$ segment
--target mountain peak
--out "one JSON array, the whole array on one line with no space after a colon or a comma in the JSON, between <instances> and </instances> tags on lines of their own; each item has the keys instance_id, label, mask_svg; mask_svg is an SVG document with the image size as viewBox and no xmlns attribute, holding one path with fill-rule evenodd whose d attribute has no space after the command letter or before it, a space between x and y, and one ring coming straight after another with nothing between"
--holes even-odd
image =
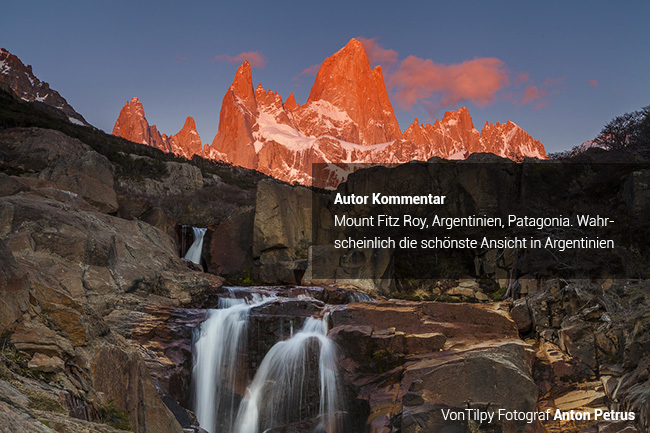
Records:
<instances>
[{"instance_id":1,"label":"mountain peak","mask_svg":"<svg viewBox=\"0 0 650 433\"><path fill-rule=\"evenodd\" d=\"M536 157L544 160L547 156L543 144L537 140L533 139L529 134L513 122L508 120L507 122L502 124L498 122L493 124L486 122L481 132L481 142L487 151L516 160L520 159L524 156Z\"/></svg>"},{"instance_id":2,"label":"mountain peak","mask_svg":"<svg viewBox=\"0 0 650 433\"><path fill-rule=\"evenodd\" d=\"M307 134L312 136L329 135L351 142L367 145L386 142L401 138L401 132L388 97L381 69L372 70L364 47L357 39L351 39L346 46L324 60L318 72L306 104L300 107L302 114L296 113L298 123L303 125ZM318 117L324 116L336 121L323 122L324 126L336 124L334 128L309 125Z\"/></svg>"},{"instance_id":3,"label":"mountain peak","mask_svg":"<svg viewBox=\"0 0 650 433\"><path fill-rule=\"evenodd\" d=\"M365 49L357 39L351 39L345 46L323 61L306 104L298 105L292 92L285 101L275 91L265 90L261 83L253 87L250 62L244 62L238 67L231 86L224 96L220 111L218 132L210 145L203 148L192 118L188 117L181 131L170 137L162 136L169 144L172 152L190 156L197 153L207 158L226 161L235 165L255 169L282 180L309 183L315 181L311 176L312 164L324 162L407 162L413 160L426 160L434 156L446 158L465 158L469 153L488 152L515 159L525 156L545 157L543 146L511 122L492 125L487 123L482 134L475 128L467 106L446 112L443 117L432 124L421 124L418 118L402 133L397 122L387 91L381 66L371 68ZM149 129L152 140L161 135L153 125ZM336 176L325 181L331 187L341 180ZM129 108L135 112L140 103L135 97Z\"/></svg>"},{"instance_id":4,"label":"mountain peak","mask_svg":"<svg viewBox=\"0 0 650 433\"><path fill-rule=\"evenodd\" d=\"M243 64L238 67L235 77L231 86L235 94L241 97L245 95L253 95L253 89L251 69L250 63L248 61L244 61Z\"/></svg>"},{"instance_id":5,"label":"mountain peak","mask_svg":"<svg viewBox=\"0 0 650 433\"><path fill-rule=\"evenodd\" d=\"M181 155L190 158L194 155L202 151L202 144L201 139L197 131L194 119L190 116L188 116L181 130L176 134L170 137L169 140L172 152L178 155ZM162 137L166 137L164 133Z\"/></svg>"},{"instance_id":6,"label":"mountain peak","mask_svg":"<svg viewBox=\"0 0 650 433\"><path fill-rule=\"evenodd\" d=\"M142 117L144 120L144 110L143 105L139 99L138 97L134 97L125 103L125 104L122 110L123 112L125 109L133 111L133 113L137 113L137 117ZM146 118L145 121L146 123Z\"/></svg>"},{"instance_id":7,"label":"mountain peak","mask_svg":"<svg viewBox=\"0 0 650 433\"><path fill-rule=\"evenodd\" d=\"M161 143L155 142L159 135L155 126L150 126L146 118L142 104L136 96L127 101L124 105L120 112L113 129L112 134L134 142L159 148L163 147Z\"/></svg>"},{"instance_id":8,"label":"mountain peak","mask_svg":"<svg viewBox=\"0 0 650 433\"><path fill-rule=\"evenodd\" d=\"M471 116L468 111L467 107L462 107L457 110L445 112L444 117L443 115L442 123L448 125L453 125L459 122L462 127L469 130L474 129L473 121Z\"/></svg>"},{"instance_id":9,"label":"mountain peak","mask_svg":"<svg viewBox=\"0 0 650 433\"><path fill-rule=\"evenodd\" d=\"M114 126L112 134L124 138L133 142L153 147L185 157L190 158L195 154L201 152L202 146L201 140L196 128L195 120L190 116L187 117L182 128L177 134L168 136L168 135L159 131L155 125L150 125L147 121L142 103L136 96L125 103Z\"/></svg>"},{"instance_id":10,"label":"mountain peak","mask_svg":"<svg viewBox=\"0 0 650 433\"><path fill-rule=\"evenodd\" d=\"M365 49L362 43L355 38L351 38L348 42L343 48L339 50L339 52L343 51L350 52L361 52L365 55L367 56Z\"/></svg>"},{"instance_id":11,"label":"mountain peak","mask_svg":"<svg viewBox=\"0 0 650 433\"><path fill-rule=\"evenodd\" d=\"M294 94L291 92L284 104L285 109L289 112L290 112L299 107L300 106L296 103Z\"/></svg>"},{"instance_id":12,"label":"mountain peak","mask_svg":"<svg viewBox=\"0 0 650 433\"><path fill-rule=\"evenodd\" d=\"M183 127L182 130L191 129L197 130L196 129L195 121L192 116L188 116L186 119Z\"/></svg>"}]
</instances>

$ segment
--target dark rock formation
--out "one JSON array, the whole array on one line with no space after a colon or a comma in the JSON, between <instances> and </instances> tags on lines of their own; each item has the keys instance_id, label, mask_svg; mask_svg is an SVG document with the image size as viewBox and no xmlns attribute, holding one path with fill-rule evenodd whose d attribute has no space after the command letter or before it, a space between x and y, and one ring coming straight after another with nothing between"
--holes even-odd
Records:
<instances>
[{"instance_id":1,"label":"dark rock formation","mask_svg":"<svg viewBox=\"0 0 650 433\"><path fill-rule=\"evenodd\" d=\"M38 178L50 181L60 190L80 195L82 198L102 212L112 213L118 209L111 164L105 157L93 151L85 144L56 131L32 128L3 131L0 135L0 160L18 170L29 173Z\"/></svg>"},{"instance_id":2,"label":"dark rock formation","mask_svg":"<svg viewBox=\"0 0 650 433\"><path fill-rule=\"evenodd\" d=\"M255 212L251 210L233 216L210 231L208 272L214 273L220 275L234 274L242 271L251 270L253 266L252 253L254 220Z\"/></svg>"},{"instance_id":3,"label":"dark rock formation","mask_svg":"<svg viewBox=\"0 0 650 433\"><path fill-rule=\"evenodd\" d=\"M527 301L533 318L534 332L538 343L535 365L536 381L543 396L539 403L540 407L558 408L562 410L583 410L592 411L596 408L619 411L634 411L642 432L650 426L648 402L641 396L648 391L648 383L642 374L647 374L650 339L647 332L648 288L646 281L631 281L603 280L599 282L577 280L572 282L548 281L542 290L528 297ZM629 422L610 431L618 431L630 426ZM607 423L598 426L604 429Z\"/></svg>"},{"instance_id":4,"label":"dark rock formation","mask_svg":"<svg viewBox=\"0 0 650 433\"><path fill-rule=\"evenodd\" d=\"M312 193L306 187L293 187L271 180L263 180L258 185L257 191L253 235L253 255L256 265L256 275L262 281L268 283L278 283L299 284L307 266L307 252L311 239L311 217Z\"/></svg>"},{"instance_id":5,"label":"dark rock formation","mask_svg":"<svg viewBox=\"0 0 650 433\"><path fill-rule=\"evenodd\" d=\"M218 278L189 270L178 256L172 238L150 225L140 221L130 221L98 212L97 208L107 211L117 209L110 164L81 143L55 132L36 130L9 130L2 133L4 159L42 178L0 176L0 252L2 259L0 270L2 349L0 356L0 386L9 387L2 393L3 423L15 422L15 431L41 431L37 418L61 431L113 432L112 428L95 423L99 421L128 426L136 432L182 432L181 427L164 404L138 351L110 327L104 318L116 311L140 311L150 304L177 305L188 304L219 288L222 283Z\"/></svg>"},{"instance_id":6,"label":"dark rock formation","mask_svg":"<svg viewBox=\"0 0 650 433\"><path fill-rule=\"evenodd\" d=\"M389 432L392 426L401 426L402 431L415 432L441 431L455 424L442 419L441 408L464 410L468 403L473 407L489 404L493 409L502 408L522 410L533 410L537 399L537 388L532 378L533 348L517 338L516 326L498 306L489 307L460 304L398 302L379 302L354 304L333 311L331 336L341 348L343 358L341 363L345 380L359 388L359 397L367 400L370 407L369 424L371 431ZM516 431L529 427L522 423L503 424L503 431Z\"/></svg>"}]
</instances>

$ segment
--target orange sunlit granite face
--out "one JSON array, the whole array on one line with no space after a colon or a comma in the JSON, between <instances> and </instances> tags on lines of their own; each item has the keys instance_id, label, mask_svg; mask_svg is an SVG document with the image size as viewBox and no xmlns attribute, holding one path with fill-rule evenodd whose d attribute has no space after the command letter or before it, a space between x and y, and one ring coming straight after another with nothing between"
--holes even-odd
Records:
<instances>
[{"instance_id":1,"label":"orange sunlit granite face","mask_svg":"<svg viewBox=\"0 0 650 433\"><path fill-rule=\"evenodd\" d=\"M546 158L544 145L511 121L502 124L486 122L481 133L475 128L467 107L445 113L444 117L432 124L420 125L417 119L402 134L391 103L381 66L371 68L367 50L374 56L391 61L392 54L381 50L374 41L351 39L347 45L325 60L319 69L307 102L302 105L297 104L292 92L284 103L280 95L259 85L254 89L251 69L252 63L245 59L222 101L218 132L211 145L203 149L192 118L188 118L181 132L173 136L160 135L155 126L148 127L140 101L136 97L122 109L113 133L133 141L146 144L187 157L197 154L210 159L226 161L235 165L258 170L281 180L312 184L311 165L322 163L402 163L414 160L426 160L434 156L453 159L464 158L475 152L488 152L516 160L526 156ZM452 82L445 91L449 99L468 98L487 103L506 81L502 63L483 58L463 64L441 68L429 62L403 69L408 72L393 72L388 84L398 89L395 95L400 104L412 104L424 88ZM344 175L328 176L326 186L335 186L344 179ZM412 79L406 88L405 75ZM465 78L452 79L454 74Z\"/></svg>"},{"instance_id":2,"label":"orange sunlit granite face","mask_svg":"<svg viewBox=\"0 0 650 433\"><path fill-rule=\"evenodd\" d=\"M177 134L170 136L160 133L155 125L150 126L145 116L143 105L137 97L134 97L124 105L114 126L112 134L134 142L147 145L182 156L189 158L198 153L202 150L202 146L201 139L196 129L195 120L191 117L187 117L183 127Z\"/></svg>"}]
</instances>

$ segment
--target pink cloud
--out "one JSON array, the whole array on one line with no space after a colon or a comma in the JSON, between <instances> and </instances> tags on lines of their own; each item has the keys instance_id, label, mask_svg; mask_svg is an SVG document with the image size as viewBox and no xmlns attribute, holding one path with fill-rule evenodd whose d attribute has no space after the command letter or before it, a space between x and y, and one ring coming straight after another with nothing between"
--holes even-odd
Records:
<instances>
[{"instance_id":1,"label":"pink cloud","mask_svg":"<svg viewBox=\"0 0 650 433\"><path fill-rule=\"evenodd\" d=\"M519 105L522 106L526 104L533 104L536 100L535 108L540 109L548 104L548 100L549 94L546 90L540 89L536 86L527 86L525 89L523 98Z\"/></svg>"},{"instance_id":2,"label":"pink cloud","mask_svg":"<svg viewBox=\"0 0 650 433\"><path fill-rule=\"evenodd\" d=\"M249 52L244 52L234 56L224 55L226 54L215 56L214 61L224 61L230 63L235 63L237 64L242 63L247 60L252 67L260 68L264 68L266 64L266 58L258 51L253 51Z\"/></svg>"},{"instance_id":3,"label":"pink cloud","mask_svg":"<svg viewBox=\"0 0 650 433\"><path fill-rule=\"evenodd\" d=\"M588 81L590 86L597 88L599 85L599 84L596 79L591 79L589 80Z\"/></svg>"},{"instance_id":4,"label":"pink cloud","mask_svg":"<svg viewBox=\"0 0 650 433\"><path fill-rule=\"evenodd\" d=\"M545 87L551 87L549 88L557 87L563 84L565 80L565 77L553 78L549 77L543 83Z\"/></svg>"},{"instance_id":5,"label":"pink cloud","mask_svg":"<svg viewBox=\"0 0 650 433\"><path fill-rule=\"evenodd\" d=\"M187 61L190 60L191 57L188 55L184 55L178 54L177 56L176 54L175 61L177 63L182 63Z\"/></svg>"},{"instance_id":6,"label":"pink cloud","mask_svg":"<svg viewBox=\"0 0 650 433\"><path fill-rule=\"evenodd\" d=\"M549 104L551 95L555 95L561 93L565 79L564 77L555 78L549 77L541 84L532 84L532 82L525 87L523 91L515 91L510 93L506 99L512 101L512 103L520 107L528 105L537 109L541 109ZM523 84L520 79L515 79L515 84ZM525 74L528 82L532 81L526 72Z\"/></svg>"},{"instance_id":7,"label":"pink cloud","mask_svg":"<svg viewBox=\"0 0 650 433\"><path fill-rule=\"evenodd\" d=\"M531 78L530 77L529 73L525 72L521 72L523 73L519 73L514 80L515 84L520 84L525 82L529 80Z\"/></svg>"},{"instance_id":8,"label":"pink cloud","mask_svg":"<svg viewBox=\"0 0 650 433\"><path fill-rule=\"evenodd\" d=\"M296 75L291 79L294 81L298 81L304 76L316 76L319 70L321 65L319 64L314 64L305 69L300 73Z\"/></svg>"},{"instance_id":9,"label":"pink cloud","mask_svg":"<svg viewBox=\"0 0 650 433\"><path fill-rule=\"evenodd\" d=\"M464 100L468 100L479 106L485 106L492 103L498 91L509 85L509 75L504 62L496 58L478 58L457 64L445 65L436 63L429 59L424 59L413 56L409 56L401 62L397 68L388 79L388 85L394 94L396 102L404 109L409 109L418 102L422 103L430 109L447 105L455 105Z\"/></svg>"},{"instance_id":10,"label":"pink cloud","mask_svg":"<svg viewBox=\"0 0 650 433\"><path fill-rule=\"evenodd\" d=\"M398 53L395 50L383 48L377 41L377 37L369 38L358 37L356 38L364 47L369 59L370 64L379 64L384 66L388 66L396 62L398 57Z\"/></svg>"},{"instance_id":11,"label":"pink cloud","mask_svg":"<svg viewBox=\"0 0 650 433\"><path fill-rule=\"evenodd\" d=\"M299 75L299 76L306 75L311 76L315 76L320 68L320 64L314 64L303 70Z\"/></svg>"}]
</instances>

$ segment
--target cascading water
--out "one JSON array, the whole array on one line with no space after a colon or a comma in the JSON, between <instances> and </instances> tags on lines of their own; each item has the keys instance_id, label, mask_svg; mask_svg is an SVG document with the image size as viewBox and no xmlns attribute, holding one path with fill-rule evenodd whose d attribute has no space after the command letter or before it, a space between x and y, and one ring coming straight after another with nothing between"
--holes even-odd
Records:
<instances>
[{"instance_id":1,"label":"cascading water","mask_svg":"<svg viewBox=\"0 0 650 433\"><path fill-rule=\"evenodd\" d=\"M303 415L300 410L310 405L307 399L309 395L309 376L314 373L311 363L316 343L319 347L318 364L319 399L318 422L319 431L330 433L341 433L341 422L338 411L340 402L338 373L335 347L332 341L327 338L327 321L308 317L300 331L287 340L275 344L264 358L247 392L246 398L242 401L235 424L234 433L255 433L300 420Z\"/></svg>"},{"instance_id":2,"label":"cascading water","mask_svg":"<svg viewBox=\"0 0 650 433\"><path fill-rule=\"evenodd\" d=\"M206 228L201 228L193 227L194 241L186 253L184 258L189 260L196 264L201 264L201 257L203 246L203 239L205 234L207 230Z\"/></svg>"},{"instance_id":3,"label":"cascading water","mask_svg":"<svg viewBox=\"0 0 650 433\"><path fill-rule=\"evenodd\" d=\"M194 410L201 427L211 433L259 433L271 428L303 420L317 420L319 432L342 433L340 390L335 345L327 336L327 319L307 318L299 332L293 334L293 328L289 339L276 343L265 356L252 382L246 389L246 355L248 335L249 313L252 308L273 298L256 295L250 302L240 299L220 298L218 310L210 310L207 319L201 326L195 341L195 362L192 374L194 396Z\"/></svg>"},{"instance_id":4,"label":"cascading water","mask_svg":"<svg viewBox=\"0 0 650 433\"><path fill-rule=\"evenodd\" d=\"M244 388L246 384L241 377L242 357L246 350L249 309L265 300L258 296L248 305L244 299L219 298L219 310L210 310L208 318L201 326L195 345L195 360L192 376L194 387L194 411L201 426L210 433L231 432L238 404L235 391L239 388Z\"/></svg>"}]
</instances>

